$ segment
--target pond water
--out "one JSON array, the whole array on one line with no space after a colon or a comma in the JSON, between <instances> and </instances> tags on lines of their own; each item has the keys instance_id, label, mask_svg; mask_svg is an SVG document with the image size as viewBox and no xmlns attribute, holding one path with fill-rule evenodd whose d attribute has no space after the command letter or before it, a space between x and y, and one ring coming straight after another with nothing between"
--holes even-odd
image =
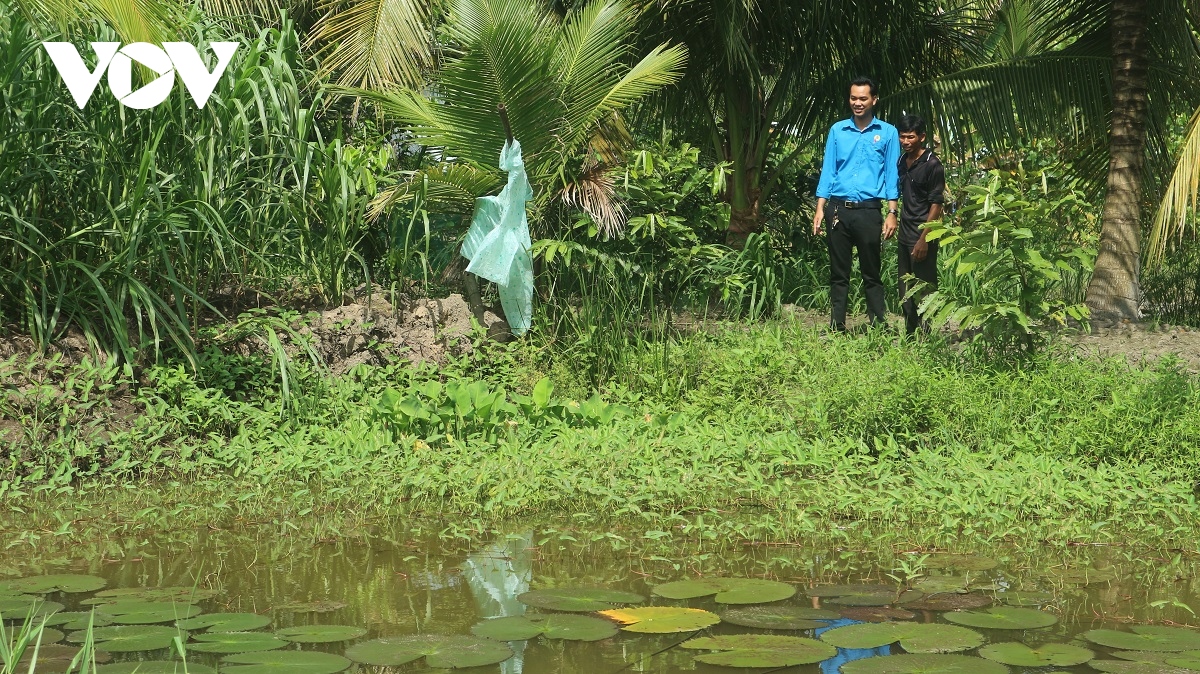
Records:
<instances>
[{"instance_id":1,"label":"pond water","mask_svg":"<svg viewBox=\"0 0 1200 674\"><path fill-rule=\"evenodd\" d=\"M1064 643L1096 654L1090 664L1041 667L1010 665L1007 671L1181 672L1187 658L1200 670L1200 630L1137 636L1133 626L1200 624L1190 611L1200 611L1193 559L1182 551L1156 550L1151 546L1053 547L1037 544L977 549L963 541L952 549L974 557L925 557L897 535L794 545L724 544L706 539L658 540L618 529L590 533L530 526L492 534L475 543L463 537L375 534L336 540L280 535L280 531L200 532L164 540L110 541L34 561L12 548L0 553L0 610L11 628L17 596L29 597L30 587L66 611L109 611L119 601L164 601L156 595L111 596L129 588L196 587L202 597L193 601L176 590L174 612L194 604L201 613L254 613L270 618L270 626L250 626L264 638L286 628L327 625L349 626L343 641L286 644L277 650L355 655L354 647L378 639L420 634L471 636L473 627L490 618L558 613L526 605L519 597L533 590L595 588L645 596L643 604L613 602L612 608L647 606L690 607L733 619L752 605L788 608L811 629L770 630L722 623L660 635L622 631L590 641L537 638L506 642L513 655L501 663L458 670L475 674L583 674L782 671L832 674L849 661L906 653L899 643L877 645L879 631L829 633L835 628L883 618L880 604L891 604L897 625L938 624L978 633L984 646L1018 641L1037 650L999 658L1041 657L1054 664L1079 658L1038 647ZM849 647L810 652L820 663L751 669L704 663L720 650L684 648L682 643L699 637L749 634L806 637ZM761 604L720 604L711 596L669 599L653 592L665 583L702 578L744 578L777 581L796 594ZM915 651L949 649L971 658L972 667L941 659L907 668L870 670L984 674L1000 670L979 655L978 645L951 644L965 632L933 633L901 639L905 626L895 637ZM195 625L188 642L188 661L238 673L330 671L278 662L263 669L235 669L222 661L226 653L202 653L204 634L221 628ZM67 593L20 583L39 574L79 574L103 578L105 588ZM170 648L112 652L111 663L179 659ZM387 667L354 663L345 672L440 672L419 658L409 664ZM1013 616L962 618L961 604L974 616L996 607L1021 607ZM781 586L765 584L736 599L773 599ZM1126 661L1111 654L1122 649L1156 653L1152 663L1145 654ZM1098 628L1127 634L1106 646L1104 634L1079 635ZM1031 610L1040 612L1049 626L1023 627ZM146 617L134 623L172 626L175 620ZM128 605L126 611L150 611L155 607ZM831 588L851 584L889 587Z\"/></svg>"}]
</instances>

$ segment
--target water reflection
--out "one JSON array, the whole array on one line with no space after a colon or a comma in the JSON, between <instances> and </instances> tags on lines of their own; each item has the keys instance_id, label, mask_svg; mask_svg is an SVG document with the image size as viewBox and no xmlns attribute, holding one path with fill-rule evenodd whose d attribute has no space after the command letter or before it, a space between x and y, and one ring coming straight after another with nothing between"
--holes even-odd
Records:
<instances>
[{"instance_id":1,"label":"water reflection","mask_svg":"<svg viewBox=\"0 0 1200 674\"><path fill-rule=\"evenodd\" d=\"M527 531L520 534L506 536L483 549L469 555L463 565L463 571L475 600L479 619L525 615L526 606L517 600L517 596L529 590L533 571L533 531ZM510 643L515 655L512 659L501 664L501 674L522 674L526 641Z\"/></svg>"}]
</instances>

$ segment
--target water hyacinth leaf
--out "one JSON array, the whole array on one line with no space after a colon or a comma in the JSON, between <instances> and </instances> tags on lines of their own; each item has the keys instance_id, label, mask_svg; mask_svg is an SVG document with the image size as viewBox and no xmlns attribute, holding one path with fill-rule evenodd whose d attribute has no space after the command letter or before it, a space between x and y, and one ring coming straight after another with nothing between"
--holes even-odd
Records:
<instances>
[{"instance_id":1,"label":"water hyacinth leaf","mask_svg":"<svg viewBox=\"0 0 1200 674\"><path fill-rule=\"evenodd\" d=\"M286 628L276 631L275 635L280 638L295 643L328 643L352 640L367 634L368 629L356 626L336 625L310 625Z\"/></svg>"},{"instance_id":2,"label":"water hyacinth leaf","mask_svg":"<svg viewBox=\"0 0 1200 674\"><path fill-rule=\"evenodd\" d=\"M23 593L42 594L53 592L75 593L91 592L103 588L108 584L105 579L95 576L71 574L52 574L19 579L9 582L11 587Z\"/></svg>"},{"instance_id":3,"label":"water hyacinth leaf","mask_svg":"<svg viewBox=\"0 0 1200 674\"><path fill-rule=\"evenodd\" d=\"M914 610L947 611L981 608L993 604L992 599L985 595L974 592L962 594L954 593L945 593L929 595L919 600L905 604L906 608Z\"/></svg>"},{"instance_id":4,"label":"water hyacinth leaf","mask_svg":"<svg viewBox=\"0 0 1200 674\"><path fill-rule=\"evenodd\" d=\"M849 607L841 610L840 615L845 618L861 622L885 622L895 620L909 620L917 617L913 612L903 609L887 607Z\"/></svg>"},{"instance_id":5,"label":"water hyacinth leaf","mask_svg":"<svg viewBox=\"0 0 1200 674\"><path fill-rule=\"evenodd\" d=\"M476 636L502 641L515 641L526 640L541 636L551 639L586 641L597 641L614 636L619 630L611 621L596 617L566 614L512 616L491 619L478 623L471 628L471 632Z\"/></svg>"},{"instance_id":6,"label":"water hyacinth leaf","mask_svg":"<svg viewBox=\"0 0 1200 674\"><path fill-rule=\"evenodd\" d=\"M943 569L953 569L965 571L981 571L988 570L998 567L998 562L992 558L971 554L943 553L936 553L928 556L924 563L928 568Z\"/></svg>"},{"instance_id":7,"label":"water hyacinth leaf","mask_svg":"<svg viewBox=\"0 0 1200 674\"><path fill-rule=\"evenodd\" d=\"M836 648L813 639L789 636L744 634L740 635L726 635L693 639L680 645L685 649L721 651L696 656L697 661L712 665L748 668L784 667L821 662L837 654Z\"/></svg>"},{"instance_id":8,"label":"water hyacinth leaf","mask_svg":"<svg viewBox=\"0 0 1200 674\"><path fill-rule=\"evenodd\" d=\"M116 663L100 666L95 670L96 674L216 674L217 670L208 666L192 662L186 663L186 670L184 663L179 661L135 661L129 662Z\"/></svg>"},{"instance_id":9,"label":"water hyacinth leaf","mask_svg":"<svg viewBox=\"0 0 1200 674\"><path fill-rule=\"evenodd\" d=\"M888 622L850 625L833 629L821 634L821 640L839 648L858 649L872 649L898 642L903 649L910 653L948 653L968 650L980 646L984 641L983 635L967 628L953 625L937 624L902 623Z\"/></svg>"},{"instance_id":10,"label":"water hyacinth leaf","mask_svg":"<svg viewBox=\"0 0 1200 674\"><path fill-rule=\"evenodd\" d=\"M927 594L951 593L956 592L966 593L968 581L966 577L958 576L929 576L916 583L913 588Z\"/></svg>"},{"instance_id":11,"label":"water hyacinth leaf","mask_svg":"<svg viewBox=\"0 0 1200 674\"><path fill-rule=\"evenodd\" d=\"M1054 602L1054 597L1053 593L1032 591L997 592L996 596L1000 601L1006 604L1016 606L1041 606Z\"/></svg>"},{"instance_id":12,"label":"water hyacinth leaf","mask_svg":"<svg viewBox=\"0 0 1200 674\"><path fill-rule=\"evenodd\" d=\"M1102 629L1086 631L1080 636L1087 641L1108 647L1132 651L1179 652L1200 649L1200 633L1182 628L1151 626L1133 626L1130 632Z\"/></svg>"},{"instance_id":13,"label":"water hyacinth leaf","mask_svg":"<svg viewBox=\"0 0 1200 674\"><path fill-rule=\"evenodd\" d=\"M1035 609L1005 606L1000 606L981 611L968 611L947 613L944 617L949 621L957 624L980 628L995 629L1032 629L1050 626L1058 622L1057 617L1052 614Z\"/></svg>"},{"instance_id":14,"label":"water hyacinth leaf","mask_svg":"<svg viewBox=\"0 0 1200 674\"><path fill-rule=\"evenodd\" d=\"M502 642L472 637L423 634L381 638L357 644L346 650L346 656L357 663L381 666L397 666L424 658L430 668L451 668L474 667L500 663L512 657L513 653L510 647Z\"/></svg>"},{"instance_id":15,"label":"water hyacinth leaf","mask_svg":"<svg viewBox=\"0 0 1200 674\"><path fill-rule=\"evenodd\" d=\"M317 600L319 601L302 602L296 601L283 603L273 607L275 610L287 612L308 613L322 613L331 612L345 608L347 604L339 601L325 600Z\"/></svg>"},{"instance_id":16,"label":"water hyacinth leaf","mask_svg":"<svg viewBox=\"0 0 1200 674\"><path fill-rule=\"evenodd\" d=\"M191 651L212 653L231 654L274 650L288 645L289 642L278 638L271 634L259 632L235 632L221 633L207 632L193 635L194 642L187 644L187 649Z\"/></svg>"},{"instance_id":17,"label":"water hyacinth leaf","mask_svg":"<svg viewBox=\"0 0 1200 674\"><path fill-rule=\"evenodd\" d=\"M87 629L89 623L96 627L111 625L112 621L106 616L100 613L93 614L89 611L77 611L73 612L58 612L46 618L46 625L58 627L68 630L80 630Z\"/></svg>"},{"instance_id":18,"label":"water hyacinth leaf","mask_svg":"<svg viewBox=\"0 0 1200 674\"><path fill-rule=\"evenodd\" d=\"M839 615L835 612L809 608L788 606L748 606L725 610L720 616L723 622L741 626L763 629L784 630L795 630L814 629L826 626L828 621L838 619Z\"/></svg>"},{"instance_id":19,"label":"water hyacinth leaf","mask_svg":"<svg viewBox=\"0 0 1200 674\"><path fill-rule=\"evenodd\" d=\"M751 604L766 603L786 599L795 595L796 588L788 584L770 580L737 578L706 578L671 582L653 587L653 594L670 599L682 600L715 595L715 602L728 604Z\"/></svg>"},{"instance_id":20,"label":"water hyacinth leaf","mask_svg":"<svg viewBox=\"0 0 1200 674\"><path fill-rule=\"evenodd\" d=\"M223 674L279 674L285 672L289 674L334 674L350 667L353 663L347 658L337 655L315 651L269 651L229 655L222 659L223 666L221 670Z\"/></svg>"},{"instance_id":21,"label":"water hyacinth leaf","mask_svg":"<svg viewBox=\"0 0 1200 674\"><path fill-rule=\"evenodd\" d=\"M175 626L187 630L206 630L212 632L239 632L259 629L268 625L273 621L268 616L252 613L213 613L178 621Z\"/></svg>"},{"instance_id":22,"label":"water hyacinth leaf","mask_svg":"<svg viewBox=\"0 0 1200 674\"><path fill-rule=\"evenodd\" d=\"M23 620L29 616L37 617L50 615L58 612L65 607L61 603L43 600L38 596L26 595L11 599L0 599L0 616L7 620Z\"/></svg>"},{"instance_id":23,"label":"water hyacinth leaf","mask_svg":"<svg viewBox=\"0 0 1200 674\"><path fill-rule=\"evenodd\" d=\"M1086 664L1093 669L1112 674L1191 674L1190 670L1170 666L1163 663L1120 660L1093 660Z\"/></svg>"},{"instance_id":24,"label":"water hyacinth leaf","mask_svg":"<svg viewBox=\"0 0 1200 674\"><path fill-rule=\"evenodd\" d=\"M1063 667L1079 665L1087 662L1095 657L1095 653L1088 649L1067 644L1045 644L1034 648L1018 642L1008 642L988 645L980 649L979 655L987 659L1009 665L1021 667L1035 667L1058 666Z\"/></svg>"},{"instance_id":25,"label":"water hyacinth leaf","mask_svg":"<svg viewBox=\"0 0 1200 674\"><path fill-rule=\"evenodd\" d=\"M96 649L113 653L156 650L169 647L176 636L187 636L175 628L151 625L117 625L95 628L92 632L96 645ZM72 643L82 643L86 637L86 631L77 631L68 635L67 640Z\"/></svg>"},{"instance_id":26,"label":"water hyacinth leaf","mask_svg":"<svg viewBox=\"0 0 1200 674\"><path fill-rule=\"evenodd\" d=\"M1172 666L1195 671L1200 670L1200 650L1191 650L1176 654L1165 659L1165 664Z\"/></svg>"},{"instance_id":27,"label":"water hyacinth leaf","mask_svg":"<svg viewBox=\"0 0 1200 674\"><path fill-rule=\"evenodd\" d=\"M213 598L218 595L217 591L204 588L184 586L160 587L113 588L100 591L91 599L102 600L94 603L108 603L119 600L170 601L182 603L193 603Z\"/></svg>"},{"instance_id":28,"label":"water hyacinth leaf","mask_svg":"<svg viewBox=\"0 0 1200 674\"><path fill-rule=\"evenodd\" d=\"M617 609L602 611L598 613L623 625L622 629L629 632L663 634L695 631L720 623L720 617L713 613L699 609L678 607L643 607L639 608Z\"/></svg>"},{"instance_id":29,"label":"water hyacinth leaf","mask_svg":"<svg viewBox=\"0 0 1200 674\"><path fill-rule=\"evenodd\" d=\"M570 612L590 612L610 609L622 604L637 604L645 601L645 597L634 593L600 588L556 588L526 592L516 597L521 603L541 609Z\"/></svg>"},{"instance_id":30,"label":"water hyacinth leaf","mask_svg":"<svg viewBox=\"0 0 1200 674\"><path fill-rule=\"evenodd\" d=\"M841 674L1007 674L1009 670L1002 664L976 657L959 655L913 654L902 654L887 656L866 658L847 662L840 668Z\"/></svg>"}]
</instances>

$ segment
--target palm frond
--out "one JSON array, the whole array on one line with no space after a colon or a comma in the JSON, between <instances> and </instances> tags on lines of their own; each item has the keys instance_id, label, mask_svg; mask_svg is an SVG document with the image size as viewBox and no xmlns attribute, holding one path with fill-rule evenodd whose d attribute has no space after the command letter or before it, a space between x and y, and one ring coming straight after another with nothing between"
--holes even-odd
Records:
<instances>
[{"instance_id":1,"label":"palm frond","mask_svg":"<svg viewBox=\"0 0 1200 674\"><path fill-rule=\"evenodd\" d=\"M379 88L402 86L417 86L421 83L423 69L429 60L431 38L425 27L428 16L427 3L417 0L356 0L348 5L341 0L326 0L317 7L324 14L314 27L307 41L308 46L320 45L318 52L322 59L322 72L335 74L336 82L346 85Z\"/></svg>"},{"instance_id":2,"label":"palm frond","mask_svg":"<svg viewBox=\"0 0 1200 674\"><path fill-rule=\"evenodd\" d=\"M566 205L584 210L597 225L601 234L607 237L617 236L623 230L628 218L624 205L617 196L615 180L610 168L597 164L592 166L570 183L563 186L558 195Z\"/></svg>"},{"instance_id":3,"label":"palm frond","mask_svg":"<svg viewBox=\"0 0 1200 674\"><path fill-rule=\"evenodd\" d=\"M1200 205L1200 108L1196 109L1188 124L1186 136L1173 173L1166 187L1164 197L1156 214L1147 249L1147 255L1150 261L1160 261L1165 253L1168 240L1181 241L1190 223L1195 228L1197 209Z\"/></svg>"},{"instance_id":4,"label":"palm frond","mask_svg":"<svg viewBox=\"0 0 1200 674\"><path fill-rule=\"evenodd\" d=\"M473 212L476 198L498 188L502 182L498 173L462 163L454 164L447 163L414 172L403 182L379 193L368 208L368 217L375 219L399 205L410 204L420 200L422 207L435 207L438 212L464 215Z\"/></svg>"}]
</instances>

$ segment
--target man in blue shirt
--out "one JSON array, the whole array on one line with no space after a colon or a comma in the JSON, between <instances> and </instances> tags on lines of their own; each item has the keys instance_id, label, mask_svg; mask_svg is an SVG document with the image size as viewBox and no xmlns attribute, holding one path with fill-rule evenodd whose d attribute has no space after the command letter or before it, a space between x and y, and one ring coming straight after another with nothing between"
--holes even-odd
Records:
<instances>
[{"instance_id":1,"label":"man in blue shirt","mask_svg":"<svg viewBox=\"0 0 1200 674\"><path fill-rule=\"evenodd\" d=\"M872 326L885 325L886 309L880 271L882 240L889 238L897 230L899 138L895 127L874 117L873 110L878 99L876 84L868 78L861 77L852 81L848 92L852 118L835 123L830 129L826 144L822 170L816 194L818 200L813 222L813 235L820 235L824 223L830 257L830 298L832 306L831 326L836 331L844 331L853 249L857 248L868 314ZM881 211L884 199L888 204L887 218L883 218Z\"/></svg>"}]
</instances>

